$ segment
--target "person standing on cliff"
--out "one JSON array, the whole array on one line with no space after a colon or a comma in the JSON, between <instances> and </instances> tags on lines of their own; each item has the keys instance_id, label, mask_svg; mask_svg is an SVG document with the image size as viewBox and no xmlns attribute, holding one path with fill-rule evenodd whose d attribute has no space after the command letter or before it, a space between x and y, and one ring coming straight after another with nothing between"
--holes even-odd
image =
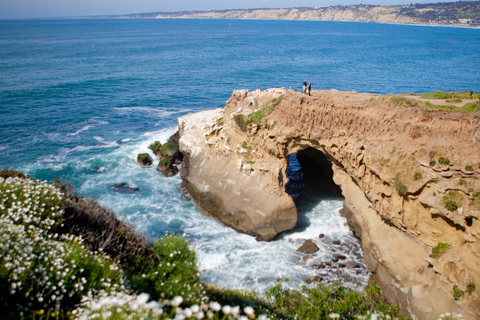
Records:
<instances>
[{"instance_id":1,"label":"person standing on cliff","mask_svg":"<svg viewBox=\"0 0 480 320\"><path fill-rule=\"evenodd\" d=\"M306 92L307 87L307 83L306 78L303 83L303 94L307 93Z\"/></svg>"},{"instance_id":2,"label":"person standing on cliff","mask_svg":"<svg viewBox=\"0 0 480 320\"><path fill-rule=\"evenodd\" d=\"M308 87L308 94L310 97L311 93L311 82L309 82Z\"/></svg>"}]
</instances>

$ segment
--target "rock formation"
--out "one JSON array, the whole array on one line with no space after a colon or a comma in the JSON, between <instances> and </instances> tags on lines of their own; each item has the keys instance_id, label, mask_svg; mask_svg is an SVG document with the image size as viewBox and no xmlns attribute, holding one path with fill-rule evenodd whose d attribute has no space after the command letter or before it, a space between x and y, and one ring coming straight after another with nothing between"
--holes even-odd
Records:
<instances>
[{"instance_id":1,"label":"rock formation","mask_svg":"<svg viewBox=\"0 0 480 320\"><path fill-rule=\"evenodd\" d=\"M442 312L462 313L465 319L475 319L480 312L480 299L477 291L471 291L462 298L454 299L454 286L459 290L480 286L480 216L479 145L480 119L477 114L431 110L415 105L396 106L395 99L377 95L335 91L315 91L311 97L291 90L270 89L262 91L235 90L224 108L191 114L179 118L180 149L186 157L181 172L184 186L198 203L201 210L238 231L256 236L260 240L271 240L280 232L293 228L297 220L296 206L286 191L288 160L291 154L310 156L322 166L327 159L333 170L333 180L340 187L345 198L343 212L352 228L362 241L365 262L382 288L386 298L421 319L436 319ZM451 246L441 255L429 256L439 243L447 243Z\"/></svg>"}]
</instances>

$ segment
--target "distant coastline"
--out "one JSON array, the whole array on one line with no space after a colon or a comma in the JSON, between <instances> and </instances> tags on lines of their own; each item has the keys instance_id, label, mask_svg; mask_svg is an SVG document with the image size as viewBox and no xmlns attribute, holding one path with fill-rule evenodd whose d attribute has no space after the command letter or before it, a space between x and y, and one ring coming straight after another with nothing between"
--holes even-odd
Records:
<instances>
[{"instance_id":1,"label":"distant coastline","mask_svg":"<svg viewBox=\"0 0 480 320\"><path fill-rule=\"evenodd\" d=\"M159 12L90 17L91 18L137 19L230 19L255 20L293 20L316 21L333 21L356 22L436 26L450 26L480 28L480 1L463 1L458 2L396 6L355 5L345 6L319 7L308 8L244 9L205 11Z\"/></svg>"}]
</instances>

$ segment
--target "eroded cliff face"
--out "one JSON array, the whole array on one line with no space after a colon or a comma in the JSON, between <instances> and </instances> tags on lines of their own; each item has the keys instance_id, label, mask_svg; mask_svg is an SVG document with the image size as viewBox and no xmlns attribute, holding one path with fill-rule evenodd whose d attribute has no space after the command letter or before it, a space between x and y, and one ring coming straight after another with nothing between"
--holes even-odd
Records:
<instances>
[{"instance_id":1,"label":"eroded cliff face","mask_svg":"<svg viewBox=\"0 0 480 320\"><path fill-rule=\"evenodd\" d=\"M472 114L426 110L415 106L396 106L390 99L376 95L333 91L315 91L311 97L282 89L271 89L264 91L235 90L224 108L179 117L180 147L186 158L181 172L185 187L205 212L238 231L254 235L261 240L271 240L280 232L293 228L297 220L295 204L285 191L289 155L308 149L322 152L332 165L334 182L340 186L345 199L344 212L351 227L362 240L365 262L390 302L400 304L419 319L436 319L443 312L463 313L465 319L476 319L480 311L480 300L477 290L458 300L454 299L453 286L465 291L470 283L480 287L480 188L479 117ZM429 257L437 243L448 243L451 247L442 255L436 258Z\"/></svg>"}]
</instances>

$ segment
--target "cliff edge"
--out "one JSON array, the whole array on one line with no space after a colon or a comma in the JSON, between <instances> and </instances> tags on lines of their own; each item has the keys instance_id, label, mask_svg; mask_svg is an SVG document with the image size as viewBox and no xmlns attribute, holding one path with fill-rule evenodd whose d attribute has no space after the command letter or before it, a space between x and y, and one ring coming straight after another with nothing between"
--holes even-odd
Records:
<instances>
[{"instance_id":1,"label":"cliff edge","mask_svg":"<svg viewBox=\"0 0 480 320\"><path fill-rule=\"evenodd\" d=\"M185 156L185 163L181 171L183 185L197 202L202 211L240 232L254 235L260 240L271 240L279 233L294 227L297 220L296 206L286 191L288 160L291 153L306 156L317 162L320 171L327 162L333 171L333 180L341 188L344 198L344 212L351 227L362 241L365 262L382 288L386 298L421 319L437 319L440 314L447 312L462 313L465 319L475 319L480 312L479 296L475 288L480 285L480 168L480 116L475 113L430 110L414 104L396 105L399 100L372 94L332 91L314 91L311 96L281 88L262 91L235 90L224 108L191 114L179 118L180 149Z\"/></svg>"}]
</instances>

